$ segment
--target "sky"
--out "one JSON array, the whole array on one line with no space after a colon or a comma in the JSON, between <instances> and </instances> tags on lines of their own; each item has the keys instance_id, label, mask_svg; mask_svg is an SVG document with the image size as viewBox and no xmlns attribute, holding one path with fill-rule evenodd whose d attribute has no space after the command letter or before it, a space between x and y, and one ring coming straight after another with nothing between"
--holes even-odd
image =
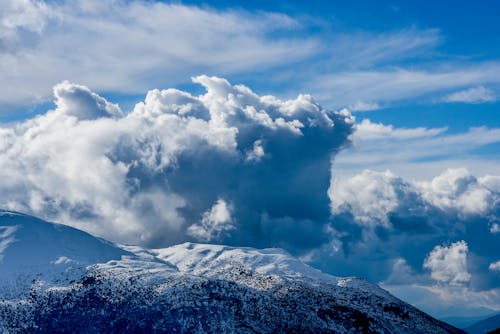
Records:
<instances>
[{"instance_id":1,"label":"sky","mask_svg":"<svg viewBox=\"0 0 500 334\"><path fill-rule=\"evenodd\" d=\"M0 0L0 206L67 224L117 242L163 247L185 241L205 242L258 247L281 247L309 264L333 275L365 277L436 317L484 315L500 311L500 24L496 16L500 5L494 1L457 2L395 1L265 1L239 2L83 0Z\"/></svg>"}]
</instances>

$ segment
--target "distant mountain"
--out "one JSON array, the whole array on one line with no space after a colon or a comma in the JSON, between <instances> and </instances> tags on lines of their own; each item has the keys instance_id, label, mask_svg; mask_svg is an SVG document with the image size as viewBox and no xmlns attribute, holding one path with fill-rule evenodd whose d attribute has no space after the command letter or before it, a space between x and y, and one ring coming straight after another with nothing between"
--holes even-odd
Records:
<instances>
[{"instance_id":1,"label":"distant mountain","mask_svg":"<svg viewBox=\"0 0 500 334\"><path fill-rule=\"evenodd\" d=\"M500 333L500 314L498 314L493 316L486 319L480 321L466 328L465 331L470 334L484 334L496 330Z\"/></svg>"},{"instance_id":2,"label":"distant mountain","mask_svg":"<svg viewBox=\"0 0 500 334\"><path fill-rule=\"evenodd\" d=\"M455 316L443 317L439 319L454 326L458 328L465 328L470 326L480 321L490 317L492 315L490 314L487 315L479 316L466 317L462 316Z\"/></svg>"},{"instance_id":3,"label":"distant mountain","mask_svg":"<svg viewBox=\"0 0 500 334\"><path fill-rule=\"evenodd\" d=\"M67 332L90 333L102 332L113 333L133 332L182 333L463 333L462 331L435 319L396 298L377 286L361 279L336 277L325 274L304 264L281 249L256 249L187 243L163 249L145 249L133 246L117 246L70 227L48 223L32 217L2 210L0 217L0 285L11 287L0 291L0 333L48 333Z\"/></svg>"}]
</instances>

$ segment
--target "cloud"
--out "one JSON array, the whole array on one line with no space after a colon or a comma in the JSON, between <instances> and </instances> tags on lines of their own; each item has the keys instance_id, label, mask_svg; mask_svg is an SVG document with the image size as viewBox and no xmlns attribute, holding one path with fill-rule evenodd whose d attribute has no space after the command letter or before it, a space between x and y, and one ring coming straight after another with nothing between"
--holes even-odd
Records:
<instances>
[{"instance_id":1,"label":"cloud","mask_svg":"<svg viewBox=\"0 0 500 334\"><path fill-rule=\"evenodd\" d=\"M323 104L333 108L351 106L354 111L374 110L393 101L409 99L428 94L439 94L466 86L474 86L498 83L499 65L494 62L468 65L441 58L436 69L435 62L427 62L429 55L445 40L439 29L417 29L413 27L400 27L392 31L375 33L353 28L340 33L323 20L263 11L253 12L240 9L218 9L207 6L201 7L155 1L125 1L103 0L74 1L8 0L0 18L0 70L3 74L0 83L4 89L0 94L0 112L7 112L14 106L48 102L52 86L64 80L82 83L100 92L126 94L137 94L157 86L175 86L187 84L186 78L196 73L210 73L267 86L271 92L287 95L297 91L312 92ZM417 66L406 68L409 61Z\"/></svg>"},{"instance_id":2,"label":"cloud","mask_svg":"<svg viewBox=\"0 0 500 334\"><path fill-rule=\"evenodd\" d=\"M492 223L490 228L490 232L494 234L499 233L500 233L500 225L496 223Z\"/></svg>"},{"instance_id":3,"label":"cloud","mask_svg":"<svg viewBox=\"0 0 500 334\"><path fill-rule=\"evenodd\" d=\"M188 235L192 236L203 241L208 242L219 239L223 233L225 233L235 229L232 219L232 206L220 198L212 207L211 209L203 214L201 221L190 226L187 231Z\"/></svg>"},{"instance_id":4,"label":"cloud","mask_svg":"<svg viewBox=\"0 0 500 334\"><path fill-rule=\"evenodd\" d=\"M490 269L488 270L498 273L500 273L500 261L496 261L496 262L491 263L488 268Z\"/></svg>"},{"instance_id":5,"label":"cloud","mask_svg":"<svg viewBox=\"0 0 500 334\"><path fill-rule=\"evenodd\" d=\"M423 98L429 95L460 88L469 85L497 84L499 81L500 65L496 62L480 63L474 65L448 64L442 64L442 68L435 68L409 69L396 65L389 69L384 68L356 69L349 71L328 72L318 73L314 81L308 86L323 103L334 106L339 105L350 105L358 101L369 101L386 102L406 100L418 97Z\"/></svg>"},{"instance_id":6,"label":"cloud","mask_svg":"<svg viewBox=\"0 0 500 334\"><path fill-rule=\"evenodd\" d=\"M431 270L431 277L438 282L454 285L462 285L468 283L472 277L467 270L467 260L468 246L466 242L462 240L451 244L450 246L436 246L429 254L424 263L424 268Z\"/></svg>"},{"instance_id":7,"label":"cloud","mask_svg":"<svg viewBox=\"0 0 500 334\"><path fill-rule=\"evenodd\" d=\"M496 158L477 154L478 149L491 144L500 143L500 129L483 127L470 128L467 132L450 133L446 127L436 128L419 127L415 128L403 128L395 127L389 124L375 123L368 119L363 119L355 124L355 130L350 138L353 142L352 146L337 156L333 167L337 175L358 173L365 169L385 169L398 170L401 176L413 179L427 179L447 168L459 168L466 167L478 174L495 173L500 166Z\"/></svg>"},{"instance_id":8,"label":"cloud","mask_svg":"<svg viewBox=\"0 0 500 334\"><path fill-rule=\"evenodd\" d=\"M77 119L82 120L96 119L104 117L118 117L122 116L122 112L117 104L110 103L103 98L92 92L88 88L84 86L69 83L67 80L54 87L54 91L55 103L57 107L57 112L65 114L69 116L75 116Z\"/></svg>"},{"instance_id":9,"label":"cloud","mask_svg":"<svg viewBox=\"0 0 500 334\"><path fill-rule=\"evenodd\" d=\"M64 82L54 87L55 108L33 118L0 128L0 206L34 214L43 218L68 224L115 241L160 247L186 241L198 241L257 247L282 247L319 268L337 275L357 275L376 282L386 282L393 289L418 285L439 298L456 294L431 279L447 272L441 259L449 259L456 246L450 246L450 241L463 240L467 245L467 266L468 280L447 278L449 282L463 285L471 299L489 296L483 304L492 307L499 305L492 290L500 281L487 267L497 259L497 234L491 232L499 220L500 202L499 176L491 175L476 176L464 169L448 170L430 180L418 181L407 180L393 172L367 170L343 179L332 174L332 164L347 147L373 141L377 146L388 137L399 145L408 144L419 157L418 141L475 147L495 140L496 129L479 128L462 134L446 135L446 129L432 128L403 129L367 121L356 124L348 110L327 111L309 95L302 94L293 99L282 100L270 95L259 95L243 85L234 85L219 77L200 76L192 79L206 89L199 95L176 89L152 89L129 113L82 85ZM421 265L429 262L429 272Z\"/></svg>"},{"instance_id":10,"label":"cloud","mask_svg":"<svg viewBox=\"0 0 500 334\"><path fill-rule=\"evenodd\" d=\"M24 0L20 1L7 1L0 16L0 69L3 74L0 83L4 89L0 96L0 107L43 101L47 98L53 85L65 79L82 83L100 91L127 93L139 93L160 84L173 84L186 83L185 79L194 73L207 72L226 74L253 71L257 68L263 70L270 66L282 65L285 59L292 64L314 53L320 46L316 38L293 37L289 31L301 32L301 22L282 14L262 12L256 13L233 10L220 10L154 1L116 1L112 0L66 1L50 1Z\"/></svg>"},{"instance_id":11,"label":"cloud","mask_svg":"<svg viewBox=\"0 0 500 334\"><path fill-rule=\"evenodd\" d=\"M482 214L486 212L493 211L498 205L498 189L491 189L483 182L489 178L478 179L471 175L465 168L461 169L449 169L439 176L435 178L430 182L424 182L420 184L423 190L423 198L434 205L444 210L458 210L464 214Z\"/></svg>"},{"instance_id":12,"label":"cloud","mask_svg":"<svg viewBox=\"0 0 500 334\"><path fill-rule=\"evenodd\" d=\"M368 119L364 119L355 125L355 132L350 136L355 143L366 140L367 141L371 141L379 139L403 140L420 139L427 137L434 137L445 132L448 128L425 128L421 127L415 128L396 128L391 125L387 125L380 123L374 123Z\"/></svg>"},{"instance_id":13,"label":"cloud","mask_svg":"<svg viewBox=\"0 0 500 334\"><path fill-rule=\"evenodd\" d=\"M334 214L346 211L353 215L360 224L367 225L379 225L386 226L389 224L388 213L396 209L398 205L398 197L395 187L403 181L388 171L382 173L366 170L360 174L356 175L349 179L340 180L336 179L332 184L330 189L331 207Z\"/></svg>"},{"instance_id":14,"label":"cloud","mask_svg":"<svg viewBox=\"0 0 500 334\"><path fill-rule=\"evenodd\" d=\"M64 82L54 87L55 109L34 118L0 129L0 206L31 213L47 219L69 224L115 241L130 242L159 247L187 240L207 241L266 246L286 244L290 236L297 234L302 237L297 247L308 247L324 241L322 236L316 233L329 218L329 200L326 194L329 182L331 158L348 143L354 120L347 111L333 112L325 110L308 95L300 95L295 99L282 101L273 96L259 96L243 85L231 85L227 80L216 77L200 76L192 79L206 88L206 93L198 96L177 89L153 90L130 113L123 113L118 106L97 95L85 86Z\"/></svg>"},{"instance_id":15,"label":"cloud","mask_svg":"<svg viewBox=\"0 0 500 334\"><path fill-rule=\"evenodd\" d=\"M41 33L44 28L47 21L51 15L51 9L46 3L41 1L21 0L4 0L2 3L2 13L0 13L0 38L3 40L7 40L13 38L22 30L38 33Z\"/></svg>"},{"instance_id":16,"label":"cloud","mask_svg":"<svg viewBox=\"0 0 500 334\"><path fill-rule=\"evenodd\" d=\"M482 86L479 86L449 94L443 100L450 103L476 103L495 102L496 98L495 93L490 89L488 89Z\"/></svg>"},{"instance_id":17,"label":"cloud","mask_svg":"<svg viewBox=\"0 0 500 334\"><path fill-rule=\"evenodd\" d=\"M472 313L484 308L491 311L500 309L499 289L500 278L492 274L489 265L498 259L498 236L490 231L500 218L500 193L497 186L497 176L488 175L477 177L463 168L446 170L430 180L420 181L407 180L389 171L366 170L352 176L333 177L329 193L331 200L332 219L328 227L323 230L330 236L330 243L311 251L303 258L324 270L335 268L337 274L362 276L382 283L384 287L398 296L414 302L420 307L437 315L458 311L451 308L458 303L465 303ZM419 299L423 289L427 298Z\"/></svg>"},{"instance_id":18,"label":"cloud","mask_svg":"<svg viewBox=\"0 0 500 334\"><path fill-rule=\"evenodd\" d=\"M349 109L355 112L368 111L372 111L380 109L380 107L378 103L374 102L368 102L358 101L353 105L349 107Z\"/></svg>"},{"instance_id":19,"label":"cloud","mask_svg":"<svg viewBox=\"0 0 500 334\"><path fill-rule=\"evenodd\" d=\"M421 280L404 258L397 258L393 260L391 272L382 284L389 285L396 285L415 284Z\"/></svg>"},{"instance_id":20,"label":"cloud","mask_svg":"<svg viewBox=\"0 0 500 334\"><path fill-rule=\"evenodd\" d=\"M414 212L421 210L438 210L447 215L460 217L483 216L492 215L491 219L496 219L500 203L500 192L496 189L491 189L487 181L492 176L486 176L478 179L463 168L461 169L448 169L431 181L408 182L388 171L381 172L366 170L349 178L338 179L334 178L329 191L333 213L338 214L348 210L356 220L363 224L376 225L381 224L386 226L389 222L391 212L396 212L404 208L411 207Z\"/></svg>"}]
</instances>

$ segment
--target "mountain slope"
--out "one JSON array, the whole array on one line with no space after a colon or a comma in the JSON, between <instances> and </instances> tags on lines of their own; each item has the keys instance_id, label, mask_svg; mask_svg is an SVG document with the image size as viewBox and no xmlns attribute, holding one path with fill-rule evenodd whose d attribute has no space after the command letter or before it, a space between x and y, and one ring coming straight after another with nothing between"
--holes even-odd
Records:
<instances>
[{"instance_id":1,"label":"mountain slope","mask_svg":"<svg viewBox=\"0 0 500 334\"><path fill-rule=\"evenodd\" d=\"M4 211L0 216L2 267L3 276L16 284L19 273L26 279L21 280L24 290L31 274L29 293L15 295L0 291L0 328L6 333L28 332L32 333L65 332L93 333L98 332L225 333L464 333L459 330L435 319L396 298L377 286L356 278L340 278L324 274L306 265L279 249L256 249L187 243L167 248L150 250L132 246L118 247L71 228L49 223L30 217ZM75 270L69 276L67 267L58 271L58 261L62 256L73 261ZM41 251L31 259L29 254ZM48 277L50 284L43 283Z\"/></svg>"},{"instance_id":2,"label":"mountain slope","mask_svg":"<svg viewBox=\"0 0 500 334\"><path fill-rule=\"evenodd\" d=\"M21 293L31 286L31 282L35 279L50 284L58 283L81 277L87 266L95 263L106 262L112 259L118 259L129 253L107 242L96 238L82 231L64 225L49 223L33 217L14 212L0 210L0 291L12 293Z\"/></svg>"},{"instance_id":3,"label":"mountain slope","mask_svg":"<svg viewBox=\"0 0 500 334\"><path fill-rule=\"evenodd\" d=\"M480 321L466 328L465 331L470 334L482 334L487 333L496 329L500 329L500 314L498 314L493 316L486 319Z\"/></svg>"}]
</instances>

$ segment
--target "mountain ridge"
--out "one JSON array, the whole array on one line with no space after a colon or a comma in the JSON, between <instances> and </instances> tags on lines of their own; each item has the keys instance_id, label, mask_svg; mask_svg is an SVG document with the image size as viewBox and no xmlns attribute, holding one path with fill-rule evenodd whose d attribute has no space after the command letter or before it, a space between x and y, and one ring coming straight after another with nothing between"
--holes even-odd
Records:
<instances>
[{"instance_id":1,"label":"mountain ridge","mask_svg":"<svg viewBox=\"0 0 500 334\"><path fill-rule=\"evenodd\" d=\"M16 285L20 281L12 278L14 261L24 270L23 262L31 262L33 258L22 259L15 251L25 247L25 253L40 251L44 264L53 271L41 274L39 265L34 272L21 271L25 277L22 288L9 293L0 292L0 328L5 328L4 333L33 332L63 332L67 330L85 333L134 331L142 332L219 333L283 333L288 332L321 333L348 333L352 332L373 333L463 333L462 331L435 319L398 299L376 285L357 278L341 278L326 274L308 266L280 249L254 249L205 244L186 243L162 249L144 249L139 247L114 245L72 228L46 222L30 216L4 211L0 211L0 256L0 271ZM95 257L94 246L108 253ZM53 242L48 251L42 252L49 242ZM63 265L57 262L61 257L65 258ZM68 241L73 247L68 249Z\"/></svg>"}]
</instances>

